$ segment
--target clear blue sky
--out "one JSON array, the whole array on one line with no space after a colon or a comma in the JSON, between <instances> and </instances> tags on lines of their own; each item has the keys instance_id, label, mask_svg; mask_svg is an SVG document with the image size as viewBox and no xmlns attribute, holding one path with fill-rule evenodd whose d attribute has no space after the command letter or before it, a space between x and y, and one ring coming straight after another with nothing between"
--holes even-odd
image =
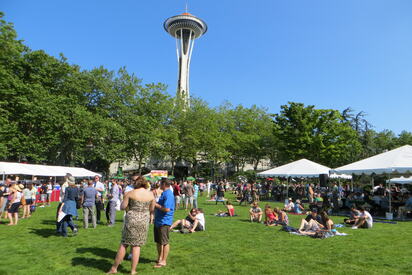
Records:
<instances>
[{"instance_id":1,"label":"clear blue sky","mask_svg":"<svg viewBox=\"0 0 412 275\"><path fill-rule=\"evenodd\" d=\"M209 27L207 34L196 41L191 66L191 93L216 106L227 100L236 105L241 104L248 106L255 104L266 107L272 112L278 112L281 105L291 101L313 104L320 108L331 108L341 110L349 106L358 111L365 111L376 130L389 129L397 133L403 130L412 131L412 0L289 0L215 0L208 1L188 0L189 12L205 20ZM114 70L124 66L146 82L163 82L169 86L168 92L174 94L176 90L177 68L174 39L165 32L162 25L166 18L184 12L186 0L132 0L112 1L101 0L41 1L25 0L1 0L0 8L6 15L6 20L13 22L20 38L33 49L43 49L50 54L57 55L61 52L72 62L88 69L101 65Z\"/></svg>"}]
</instances>

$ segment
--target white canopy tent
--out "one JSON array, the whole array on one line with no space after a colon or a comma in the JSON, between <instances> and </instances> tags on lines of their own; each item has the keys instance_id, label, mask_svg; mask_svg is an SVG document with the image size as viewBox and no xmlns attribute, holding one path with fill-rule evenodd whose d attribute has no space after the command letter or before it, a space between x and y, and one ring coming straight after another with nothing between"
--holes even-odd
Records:
<instances>
[{"instance_id":1,"label":"white canopy tent","mask_svg":"<svg viewBox=\"0 0 412 275\"><path fill-rule=\"evenodd\" d=\"M299 177L304 178L317 177L321 174L329 174L330 168L314 162L306 159L302 159L297 161L296 161L277 167L268 170L257 174L257 176L262 177ZM329 177L334 179L338 178L347 179L351 179L352 177L351 175L339 174L330 174Z\"/></svg>"},{"instance_id":2,"label":"white canopy tent","mask_svg":"<svg viewBox=\"0 0 412 275\"><path fill-rule=\"evenodd\" d=\"M406 145L401 147L355 162L332 170L333 173L340 174L354 174L359 175L364 174L368 175L375 174L395 174L412 173L412 146Z\"/></svg>"},{"instance_id":3,"label":"white canopy tent","mask_svg":"<svg viewBox=\"0 0 412 275\"><path fill-rule=\"evenodd\" d=\"M7 162L0 162L0 174L5 175L22 175L43 176L47 176L60 177L64 176L68 173L72 174L75 177L93 177L97 175L101 176L100 174L86 169L85 168L71 167L57 166L41 165L27 164Z\"/></svg>"},{"instance_id":4,"label":"white canopy tent","mask_svg":"<svg viewBox=\"0 0 412 275\"><path fill-rule=\"evenodd\" d=\"M393 174L399 174L412 173L412 145L405 145L398 148L361 160L332 170L333 173L340 174L351 174L360 175L364 174L368 175L377 174L388 174L389 180L392 173ZM392 210L391 205L391 196L389 196L389 213Z\"/></svg>"},{"instance_id":5,"label":"white canopy tent","mask_svg":"<svg viewBox=\"0 0 412 275\"><path fill-rule=\"evenodd\" d=\"M393 178L389 180L385 181L388 183L403 184L412 184L412 177L408 177L408 178L402 176L402 177L397 178Z\"/></svg>"},{"instance_id":6,"label":"white canopy tent","mask_svg":"<svg viewBox=\"0 0 412 275\"><path fill-rule=\"evenodd\" d=\"M314 162L306 159L302 159L277 167L261 172L256 175L259 177L302 177L304 178L319 177L320 174L329 174L330 168Z\"/></svg>"}]
</instances>

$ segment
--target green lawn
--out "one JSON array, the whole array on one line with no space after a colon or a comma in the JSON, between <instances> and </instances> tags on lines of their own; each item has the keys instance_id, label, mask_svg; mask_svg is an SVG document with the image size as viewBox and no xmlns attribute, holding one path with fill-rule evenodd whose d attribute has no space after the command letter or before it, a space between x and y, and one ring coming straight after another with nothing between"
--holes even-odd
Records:
<instances>
[{"instance_id":1,"label":"green lawn","mask_svg":"<svg viewBox=\"0 0 412 275\"><path fill-rule=\"evenodd\" d=\"M235 206L238 217L221 218L211 215L219 209L225 209L221 204L217 206L209 202L204 202L204 198L199 198L201 207L205 210L207 231L193 234L171 233L171 249L167 267L160 269L153 269L156 251L151 227L148 243L142 248L140 262L137 269L138 273L175 274L325 274L403 274L412 273L412 223L400 222L396 225L392 224L375 223L374 228L370 230L352 230L348 228L339 229L351 235L322 240L292 235L288 233L280 231L278 227L266 227L258 223L251 224L247 219L248 206ZM109 269L112 263L121 237L122 213L118 211L118 221L115 227L111 228L102 225L95 229L80 229L76 237L63 238L55 235L55 206L44 208L38 208L31 219L20 221L18 226L7 227L4 223L0 225L0 253L2 257L0 264L0 274L101 274ZM291 226L298 226L302 216L289 215ZM130 272L130 262L125 260L118 271L126 273ZM187 214L184 210L178 210L174 217L182 218ZM341 222L343 217L334 217L335 224Z\"/></svg>"}]
</instances>

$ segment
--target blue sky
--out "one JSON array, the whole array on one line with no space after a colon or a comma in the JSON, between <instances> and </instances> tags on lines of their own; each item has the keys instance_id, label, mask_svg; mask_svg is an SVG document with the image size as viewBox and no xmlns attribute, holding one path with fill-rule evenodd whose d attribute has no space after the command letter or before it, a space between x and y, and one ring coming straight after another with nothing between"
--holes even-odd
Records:
<instances>
[{"instance_id":1,"label":"blue sky","mask_svg":"<svg viewBox=\"0 0 412 275\"><path fill-rule=\"evenodd\" d=\"M412 131L412 1L408 0L282 0L212 0L208 1L188 0L189 12L205 20L209 28L208 32L196 42L192 58L190 83L191 93L216 106L227 100L233 104L256 105L268 108L270 112L278 112L281 105L291 101L313 104L320 108L331 108L341 110L349 106L358 111L364 111L368 114L367 118L378 130L389 129L399 134L402 130ZM170 93L175 94L177 78L177 64L174 39L165 32L162 25L166 18L184 12L186 0L131 0L113 1L103 0L63 1L1 0L0 8L6 15L6 20L13 22L20 38L33 49L43 49L50 54L57 55L61 52L72 62L88 69L102 65L114 71L123 66L147 82L162 82L168 85Z\"/></svg>"}]
</instances>

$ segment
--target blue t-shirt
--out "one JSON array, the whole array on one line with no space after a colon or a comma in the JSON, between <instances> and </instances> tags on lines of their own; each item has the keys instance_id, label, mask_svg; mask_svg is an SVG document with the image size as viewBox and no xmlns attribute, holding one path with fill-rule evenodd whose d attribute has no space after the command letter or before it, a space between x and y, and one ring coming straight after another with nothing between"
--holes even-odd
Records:
<instances>
[{"instance_id":1,"label":"blue t-shirt","mask_svg":"<svg viewBox=\"0 0 412 275\"><path fill-rule=\"evenodd\" d=\"M83 190L84 199L83 206L87 207L91 207L95 205L95 201L97 193L98 193L96 189L92 186L88 187Z\"/></svg>"},{"instance_id":2,"label":"blue t-shirt","mask_svg":"<svg viewBox=\"0 0 412 275\"><path fill-rule=\"evenodd\" d=\"M159 227L163 225L172 225L173 221L173 217L175 208L175 202L173 192L169 189L167 189L167 190L163 192L158 202L162 207L170 209L170 211L168 212L164 212L156 208L155 211L155 217L154 222L155 226Z\"/></svg>"}]
</instances>

